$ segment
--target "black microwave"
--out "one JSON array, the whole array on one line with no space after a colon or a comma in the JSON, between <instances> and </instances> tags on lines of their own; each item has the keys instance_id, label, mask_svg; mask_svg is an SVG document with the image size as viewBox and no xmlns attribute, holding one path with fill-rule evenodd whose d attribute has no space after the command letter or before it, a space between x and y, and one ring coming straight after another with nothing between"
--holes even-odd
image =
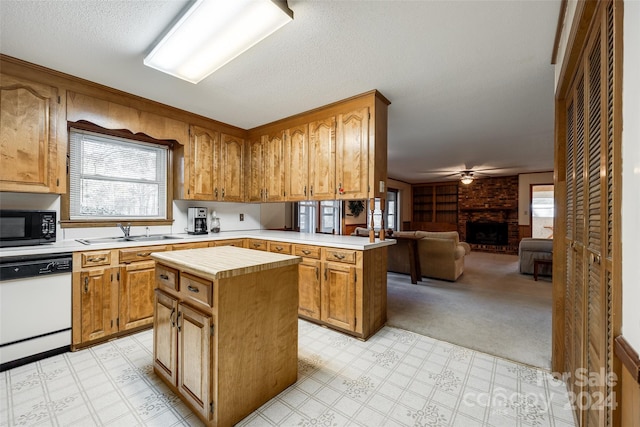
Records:
<instances>
[{"instance_id":1,"label":"black microwave","mask_svg":"<svg viewBox=\"0 0 640 427\"><path fill-rule=\"evenodd\" d=\"M7 247L33 245L52 243L56 242L56 211L46 210L0 210L0 247Z\"/></svg>"}]
</instances>

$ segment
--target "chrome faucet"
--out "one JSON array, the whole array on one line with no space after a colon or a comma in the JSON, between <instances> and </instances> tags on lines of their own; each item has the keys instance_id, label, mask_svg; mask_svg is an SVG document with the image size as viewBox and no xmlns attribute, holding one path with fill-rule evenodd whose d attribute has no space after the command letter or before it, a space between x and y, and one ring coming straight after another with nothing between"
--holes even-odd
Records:
<instances>
[{"instance_id":1,"label":"chrome faucet","mask_svg":"<svg viewBox=\"0 0 640 427\"><path fill-rule=\"evenodd\" d=\"M124 237L129 237L130 235L130 230L131 224L129 223L125 226L124 227L121 223L117 223L117 226L120 227L120 228L124 234Z\"/></svg>"}]
</instances>

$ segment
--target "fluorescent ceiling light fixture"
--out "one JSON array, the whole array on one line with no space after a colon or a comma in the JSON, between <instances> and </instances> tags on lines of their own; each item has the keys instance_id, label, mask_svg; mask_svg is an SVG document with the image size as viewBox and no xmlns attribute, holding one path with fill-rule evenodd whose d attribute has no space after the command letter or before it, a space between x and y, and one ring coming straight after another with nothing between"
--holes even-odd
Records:
<instances>
[{"instance_id":1,"label":"fluorescent ceiling light fixture","mask_svg":"<svg viewBox=\"0 0 640 427\"><path fill-rule=\"evenodd\" d=\"M467 185L473 182L474 179L473 174L473 173L469 171L464 171L466 172L462 172L461 177L461 182L466 185Z\"/></svg>"},{"instance_id":2,"label":"fluorescent ceiling light fixture","mask_svg":"<svg viewBox=\"0 0 640 427\"><path fill-rule=\"evenodd\" d=\"M288 7L286 1L268 0L197 0L165 35L143 61L145 65L195 84L199 82L292 20L294 14Z\"/></svg>"}]
</instances>

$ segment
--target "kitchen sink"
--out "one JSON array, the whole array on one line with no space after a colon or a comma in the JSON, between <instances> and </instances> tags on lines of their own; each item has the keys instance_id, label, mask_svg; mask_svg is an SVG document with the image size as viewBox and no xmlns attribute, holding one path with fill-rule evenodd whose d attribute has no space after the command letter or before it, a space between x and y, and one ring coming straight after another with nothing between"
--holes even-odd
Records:
<instances>
[{"instance_id":1,"label":"kitchen sink","mask_svg":"<svg viewBox=\"0 0 640 427\"><path fill-rule=\"evenodd\" d=\"M76 241L86 245L120 242L140 242L157 241L168 240L183 239L183 237L172 235L157 234L159 235L142 235L130 236L126 237L124 236L110 237L87 239L76 239Z\"/></svg>"}]
</instances>

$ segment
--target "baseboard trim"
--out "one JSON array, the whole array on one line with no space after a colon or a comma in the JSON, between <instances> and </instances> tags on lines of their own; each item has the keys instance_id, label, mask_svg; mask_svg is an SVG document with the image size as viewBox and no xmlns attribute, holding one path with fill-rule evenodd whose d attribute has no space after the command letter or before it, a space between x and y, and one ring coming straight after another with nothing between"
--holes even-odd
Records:
<instances>
[{"instance_id":1,"label":"baseboard trim","mask_svg":"<svg viewBox=\"0 0 640 427\"><path fill-rule=\"evenodd\" d=\"M615 354L629 372L634 380L640 384L640 358L638 354L631 345L622 335L615 338Z\"/></svg>"}]
</instances>

